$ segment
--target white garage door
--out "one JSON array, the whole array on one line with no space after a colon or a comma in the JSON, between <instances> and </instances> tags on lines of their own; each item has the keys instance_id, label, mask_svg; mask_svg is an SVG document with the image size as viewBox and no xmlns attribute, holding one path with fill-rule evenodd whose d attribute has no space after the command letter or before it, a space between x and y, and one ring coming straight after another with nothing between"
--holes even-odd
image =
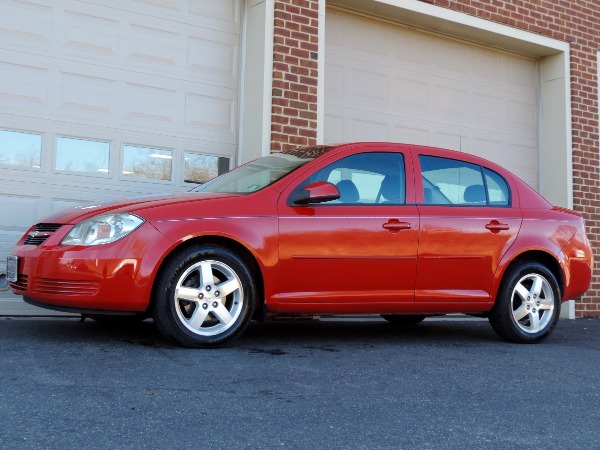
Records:
<instances>
[{"instance_id":1,"label":"white garage door","mask_svg":"<svg viewBox=\"0 0 600 450\"><path fill-rule=\"evenodd\" d=\"M195 184L229 168L236 150L241 16L241 0L0 0L0 290L5 282L5 258L22 233L44 215L70 205L134 195L188 190ZM20 313L32 310L5 289L0 294L0 314Z\"/></svg>"},{"instance_id":2,"label":"white garage door","mask_svg":"<svg viewBox=\"0 0 600 450\"><path fill-rule=\"evenodd\" d=\"M537 140L538 68L535 61L520 56L337 10L328 9L326 19L325 116L325 142L364 141L391 141L442 147L475 154L503 165L537 188Z\"/></svg>"}]
</instances>

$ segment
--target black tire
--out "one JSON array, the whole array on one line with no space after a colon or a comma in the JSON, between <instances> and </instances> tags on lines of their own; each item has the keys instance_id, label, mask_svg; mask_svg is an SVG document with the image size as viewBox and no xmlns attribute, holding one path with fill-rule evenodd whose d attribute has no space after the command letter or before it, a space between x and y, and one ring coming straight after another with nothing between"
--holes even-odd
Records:
<instances>
[{"instance_id":1,"label":"black tire","mask_svg":"<svg viewBox=\"0 0 600 450\"><path fill-rule=\"evenodd\" d=\"M381 315L382 318L395 325L406 327L412 327L423 321L427 317L424 315Z\"/></svg>"},{"instance_id":2,"label":"black tire","mask_svg":"<svg viewBox=\"0 0 600 450\"><path fill-rule=\"evenodd\" d=\"M250 321L257 295L257 290L251 272L243 260L229 249L214 245L200 245L186 248L173 256L160 271L153 292L153 316L158 329L167 337L186 347L198 348L219 346L231 341L243 333Z\"/></svg>"},{"instance_id":3,"label":"black tire","mask_svg":"<svg viewBox=\"0 0 600 450\"><path fill-rule=\"evenodd\" d=\"M553 330L560 314L561 300L561 294L559 285L554 274L543 265L532 261L526 261L518 264L508 270L504 277L497 296L495 304L489 315L490 324L500 337L510 342L521 343L536 343L547 337Z\"/></svg>"}]
</instances>

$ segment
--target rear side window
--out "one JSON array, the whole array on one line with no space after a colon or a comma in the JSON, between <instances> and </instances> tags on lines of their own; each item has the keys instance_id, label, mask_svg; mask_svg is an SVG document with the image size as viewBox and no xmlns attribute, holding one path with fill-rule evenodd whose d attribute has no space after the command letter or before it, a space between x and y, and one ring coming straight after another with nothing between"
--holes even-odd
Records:
<instances>
[{"instance_id":1,"label":"rear side window","mask_svg":"<svg viewBox=\"0 0 600 450\"><path fill-rule=\"evenodd\" d=\"M509 206L510 202L510 196L507 182L498 174L488 169L484 168L483 170L487 187L490 206Z\"/></svg>"},{"instance_id":2,"label":"rear side window","mask_svg":"<svg viewBox=\"0 0 600 450\"><path fill-rule=\"evenodd\" d=\"M424 192L424 203L430 205L482 206L509 206L510 196L508 186L505 180L497 173L477 165L463 161L423 155L419 155Z\"/></svg>"}]
</instances>

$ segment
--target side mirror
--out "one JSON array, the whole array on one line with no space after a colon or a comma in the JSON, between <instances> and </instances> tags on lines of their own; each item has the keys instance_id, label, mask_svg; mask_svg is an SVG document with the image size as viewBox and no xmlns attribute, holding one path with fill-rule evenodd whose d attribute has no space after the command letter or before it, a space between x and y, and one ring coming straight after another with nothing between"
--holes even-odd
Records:
<instances>
[{"instance_id":1,"label":"side mirror","mask_svg":"<svg viewBox=\"0 0 600 450\"><path fill-rule=\"evenodd\" d=\"M321 203L339 199L340 197L340 193L337 187L329 182L319 181L320 182L315 182L308 185L302 190L295 192L290 196L289 203L292 205L306 205L314 203Z\"/></svg>"}]
</instances>

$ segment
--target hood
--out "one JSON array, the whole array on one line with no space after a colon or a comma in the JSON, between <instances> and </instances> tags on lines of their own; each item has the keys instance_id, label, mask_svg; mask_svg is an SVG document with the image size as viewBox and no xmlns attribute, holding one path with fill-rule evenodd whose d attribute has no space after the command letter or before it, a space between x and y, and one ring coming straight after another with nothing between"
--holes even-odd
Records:
<instances>
[{"instance_id":1,"label":"hood","mask_svg":"<svg viewBox=\"0 0 600 450\"><path fill-rule=\"evenodd\" d=\"M186 193L148 195L126 198L112 202L80 205L54 213L43 218L38 222L43 223L58 223L65 224L76 223L86 219L103 213L116 212L129 212L133 213L142 211L146 209L167 205L173 205L181 203L197 202L232 197L239 197L239 194L219 193L203 193L190 192Z\"/></svg>"}]
</instances>

